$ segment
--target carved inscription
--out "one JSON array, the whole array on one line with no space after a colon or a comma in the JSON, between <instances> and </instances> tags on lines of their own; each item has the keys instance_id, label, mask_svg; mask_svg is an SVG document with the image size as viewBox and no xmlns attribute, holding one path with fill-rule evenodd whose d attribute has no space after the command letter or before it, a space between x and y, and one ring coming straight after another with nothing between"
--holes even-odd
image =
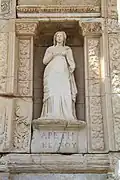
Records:
<instances>
[{"instance_id":1,"label":"carved inscription","mask_svg":"<svg viewBox=\"0 0 120 180\"><path fill-rule=\"evenodd\" d=\"M77 154L77 132L71 131L57 130L59 131L40 130L42 131L36 130L35 130L33 134L32 140L31 151L34 152L52 152L56 153L63 152L76 152Z\"/></svg>"},{"instance_id":2,"label":"carved inscription","mask_svg":"<svg viewBox=\"0 0 120 180\"><path fill-rule=\"evenodd\" d=\"M42 147L40 148L46 149L48 148L49 149L53 148L53 144L57 149L58 146L62 146L59 148L75 148L77 147L76 140L76 133L70 132L56 132L50 131L52 132L41 132L40 137L41 141L42 139L40 146Z\"/></svg>"}]
</instances>

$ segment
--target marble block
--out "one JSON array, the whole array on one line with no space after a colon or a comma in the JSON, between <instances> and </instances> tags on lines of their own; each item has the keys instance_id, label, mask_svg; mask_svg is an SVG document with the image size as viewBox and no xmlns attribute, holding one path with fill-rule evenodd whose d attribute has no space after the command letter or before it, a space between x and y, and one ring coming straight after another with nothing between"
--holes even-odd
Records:
<instances>
[{"instance_id":1,"label":"marble block","mask_svg":"<svg viewBox=\"0 0 120 180\"><path fill-rule=\"evenodd\" d=\"M105 180L107 179L107 175L105 174L47 174L41 175L43 174L39 175L41 174L30 174L32 175L26 174L20 174L18 175L14 175L12 176L12 180L97 180L95 179L100 180Z\"/></svg>"},{"instance_id":2,"label":"marble block","mask_svg":"<svg viewBox=\"0 0 120 180\"><path fill-rule=\"evenodd\" d=\"M33 120L33 131L31 147L31 152L34 153L72 153L85 152L87 151L86 140L85 141L86 136L85 125L86 123L83 121L74 121L58 120L54 120L36 119L38 120Z\"/></svg>"}]
</instances>

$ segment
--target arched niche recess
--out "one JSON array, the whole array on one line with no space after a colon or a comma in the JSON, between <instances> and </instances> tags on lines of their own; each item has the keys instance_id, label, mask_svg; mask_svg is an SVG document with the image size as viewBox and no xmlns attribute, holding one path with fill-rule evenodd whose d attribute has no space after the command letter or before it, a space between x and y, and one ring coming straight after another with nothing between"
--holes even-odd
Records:
<instances>
[{"instance_id":1,"label":"arched niche recess","mask_svg":"<svg viewBox=\"0 0 120 180\"><path fill-rule=\"evenodd\" d=\"M33 86L33 119L39 118L41 113L42 106L43 92L43 74L45 66L44 66L42 62L43 58L46 48L52 45L53 43L53 36L55 32L61 30L66 32L67 36L67 41L66 45L70 46L72 48L75 61L76 64L75 77L78 91L76 103L76 110L77 118L81 120L85 120L85 89L84 70L84 42L83 37L77 22L58 22L60 23L53 22L49 22L51 23L45 22L47 23L40 23L39 33L38 38L34 46L34 60L33 77L34 81Z\"/></svg>"}]
</instances>

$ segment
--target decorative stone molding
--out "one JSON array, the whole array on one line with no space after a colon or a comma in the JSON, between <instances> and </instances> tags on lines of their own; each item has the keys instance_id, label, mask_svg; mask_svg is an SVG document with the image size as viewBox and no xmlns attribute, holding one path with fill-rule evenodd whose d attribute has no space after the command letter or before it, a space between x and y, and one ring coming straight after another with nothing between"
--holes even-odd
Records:
<instances>
[{"instance_id":1,"label":"decorative stone molding","mask_svg":"<svg viewBox=\"0 0 120 180\"><path fill-rule=\"evenodd\" d=\"M117 19L118 18L117 5L117 0L108 0L108 17L110 18Z\"/></svg>"},{"instance_id":2,"label":"decorative stone molding","mask_svg":"<svg viewBox=\"0 0 120 180\"><path fill-rule=\"evenodd\" d=\"M30 35L31 36L36 34L38 25L38 21L31 21L27 20L29 21L20 20L16 20L16 31L17 35L20 35L18 36L23 35Z\"/></svg>"},{"instance_id":3,"label":"decorative stone molding","mask_svg":"<svg viewBox=\"0 0 120 180\"><path fill-rule=\"evenodd\" d=\"M31 128L32 112L32 100L30 99L24 98L22 99L15 99L14 116L15 116L13 124L13 147L12 151L15 152L20 152L29 153L30 151L30 146L31 132Z\"/></svg>"},{"instance_id":4,"label":"decorative stone molding","mask_svg":"<svg viewBox=\"0 0 120 180\"><path fill-rule=\"evenodd\" d=\"M4 14L8 14L10 11L10 0L1 0L1 13Z\"/></svg>"},{"instance_id":5,"label":"decorative stone molding","mask_svg":"<svg viewBox=\"0 0 120 180\"><path fill-rule=\"evenodd\" d=\"M25 4L29 5L33 4L34 1L34 4L39 5L49 5L47 4L52 5L56 5L54 6L59 5L72 5L70 6L75 5L79 5L84 6L84 5L88 6L86 5L96 6L100 6L101 2L100 0L93 0L95 1L89 0L80 0L82 1L76 0L72 1L68 0L50 0L52 1L48 0L43 0L45 1L41 0L37 0L31 1L31 0L26 2L26 0L18 0L18 4L21 5L27 5Z\"/></svg>"},{"instance_id":6,"label":"decorative stone molding","mask_svg":"<svg viewBox=\"0 0 120 180\"><path fill-rule=\"evenodd\" d=\"M56 128L54 129L59 128L65 128L69 129L74 128L79 128L77 129L85 127L86 124L85 121L76 120L74 121L58 120L50 119L52 120L42 119L34 119L36 120L32 120L34 121L32 122L35 127L37 128L46 127L44 128L49 128L51 126L53 129Z\"/></svg>"},{"instance_id":7,"label":"decorative stone molding","mask_svg":"<svg viewBox=\"0 0 120 180\"><path fill-rule=\"evenodd\" d=\"M0 97L0 152L10 152L12 148L12 122L14 117L13 112L14 104L13 99L8 98Z\"/></svg>"},{"instance_id":8,"label":"decorative stone molding","mask_svg":"<svg viewBox=\"0 0 120 180\"><path fill-rule=\"evenodd\" d=\"M19 55L18 72L18 95L21 96L32 96L32 88L31 90L32 86L32 67L31 50L31 39L19 39Z\"/></svg>"},{"instance_id":9,"label":"decorative stone molding","mask_svg":"<svg viewBox=\"0 0 120 180\"><path fill-rule=\"evenodd\" d=\"M116 150L120 150L120 125L119 127L120 121L120 67L119 63L120 55L120 34L116 33L117 34L113 33L115 34L109 34L109 48L110 66L110 71L111 83L111 87L112 93L113 93L111 98L112 100L112 109L113 107L112 113L113 113L112 115L114 127L114 132L115 144Z\"/></svg>"},{"instance_id":10,"label":"decorative stone molding","mask_svg":"<svg viewBox=\"0 0 120 180\"><path fill-rule=\"evenodd\" d=\"M111 153L109 154L110 164L110 168L113 173L114 174L112 174L115 179L115 180L119 180L120 178L120 153L119 152L117 153Z\"/></svg>"},{"instance_id":11,"label":"decorative stone molding","mask_svg":"<svg viewBox=\"0 0 120 180\"><path fill-rule=\"evenodd\" d=\"M107 29L108 27L108 31L109 35L111 33L120 33L120 22L118 20L114 19L108 19L106 23Z\"/></svg>"},{"instance_id":12,"label":"decorative stone molding","mask_svg":"<svg viewBox=\"0 0 120 180\"><path fill-rule=\"evenodd\" d=\"M87 5L89 6L72 5L46 5L48 6L40 5L36 6L32 5L30 6L20 5L18 6L17 7L17 13L96 13L100 12L100 7L98 6L91 6Z\"/></svg>"},{"instance_id":13,"label":"decorative stone molding","mask_svg":"<svg viewBox=\"0 0 120 180\"><path fill-rule=\"evenodd\" d=\"M86 36L84 35L95 34L101 34L102 32L102 26L101 22L85 22L79 21L79 26L81 27L83 35Z\"/></svg>"},{"instance_id":14,"label":"decorative stone molding","mask_svg":"<svg viewBox=\"0 0 120 180\"><path fill-rule=\"evenodd\" d=\"M85 45L87 50L86 53L86 60L85 58L86 64L86 90L88 91L86 91L87 111L88 117L87 115L88 131L89 151L90 152L98 152L105 151L104 132L104 128L103 119L101 91L100 88L101 88L101 84L100 65L100 37L96 36L91 36L91 32L95 32L94 31L96 32L96 28L92 31L91 28L90 28L83 30L88 33L86 34L89 35L85 37ZM95 89L97 90L93 90L93 88Z\"/></svg>"},{"instance_id":15,"label":"decorative stone molding","mask_svg":"<svg viewBox=\"0 0 120 180\"><path fill-rule=\"evenodd\" d=\"M9 19L17 17L16 16L16 0L1 0L0 7L0 18L3 19Z\"/></svg>"},{"instance_id":16,"label":"decorative stone molding","mask_svg":"<svg viewBox=\"0 0 120 180\"><path fill-rule=\"evenodd\" d=\"M6 92L7 75L8 67L7 61L8 59L8 37L9 37L8 33L0 33L0 93L2 94Z\"/></svg>"},{"instance_id":17,"label":"decorative stone molding","mask_svg":"<svg viewBox=\"0 0 120 180\"><path fill-rule=\"evenodd\" d=\"M67 155L65 156L57 154L47 155L41 154L8 154L10 155L3 156L0 160L0 164L2 164L2 166L0 166L0 171L4 171L3 170L11 173L13 172L14 174L19 172L26 173L26 172L29 173L55 173L81 173L107 173L109 169L109 158L108 154L99 154L89 155L91 154L83 155L82 154L76 155Z\"/></svg>"}]
</instances>

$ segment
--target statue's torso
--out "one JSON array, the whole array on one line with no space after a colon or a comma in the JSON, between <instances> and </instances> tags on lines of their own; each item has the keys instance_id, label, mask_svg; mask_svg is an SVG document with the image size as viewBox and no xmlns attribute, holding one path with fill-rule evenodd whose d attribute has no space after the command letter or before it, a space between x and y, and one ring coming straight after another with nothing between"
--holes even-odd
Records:
<instances>
[{"instance_id":1,"label":"statue's torso","mask_svg":"<svg viewBox=\"0 0 120 180\"><path fill-rule=\"evenodd\" d=\"M62 55L58 55L53 58L48 64L45 69L45 74L46 72L51 74L52 73L62 73L64 76L64 73L67 73L68 75L68 65L66 57L61 54L63 53L61 52L66 51L66 46L64 47L59 47L61 48L54 46L56 47L52 46L54 47L51 47L51 50L54 54L54 51L62 53L60 54Z\"/></svg>"}]
</instances>

